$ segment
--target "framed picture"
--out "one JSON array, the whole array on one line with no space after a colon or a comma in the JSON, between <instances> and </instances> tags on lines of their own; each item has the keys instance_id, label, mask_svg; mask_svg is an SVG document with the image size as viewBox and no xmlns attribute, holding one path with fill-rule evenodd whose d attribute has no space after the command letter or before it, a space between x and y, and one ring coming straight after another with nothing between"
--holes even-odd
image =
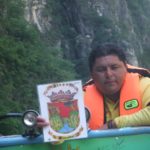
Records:
<instances>
[{"instance_id":1,"label":"framed picture","mask_svg":"<svg viewBox=\"0 0 150 150\"><path fill-rule=\"evenodd\" d=\"M45 118L49 124L50 125L44 128L43 127L44 140L45 142L52 141L57 141L71 139L83 138L87 137L87 128L85 114L84 104L83 97L82 84L80 80L76 81L61 82L57 83L43 84L37 86L39 99L41 114L41 116Z\"/></svg>"}]
</instances>

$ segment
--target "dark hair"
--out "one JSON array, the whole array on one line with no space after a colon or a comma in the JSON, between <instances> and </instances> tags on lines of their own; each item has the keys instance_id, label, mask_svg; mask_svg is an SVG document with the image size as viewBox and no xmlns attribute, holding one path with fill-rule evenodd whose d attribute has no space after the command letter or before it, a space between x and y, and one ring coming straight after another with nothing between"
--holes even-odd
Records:
<instances>
[{"instance_id":1,"label":"dark hair","mask_svg":"<svg viewBox=\"0 0 150 150\"><path fill-rule=\"evenodd\" d=\"M89 56L89 68L91 72L96 59L100 57L111 55L115 55L119 57L118 58L122 61L124 62L122 63L126 63L126 57L124 51L123 53L123 48L122 50L119 46L112 44L107 44L109 43L101 45L100 45L96 47L96 48L92 50Z\"/></svg>"}]
</instances>

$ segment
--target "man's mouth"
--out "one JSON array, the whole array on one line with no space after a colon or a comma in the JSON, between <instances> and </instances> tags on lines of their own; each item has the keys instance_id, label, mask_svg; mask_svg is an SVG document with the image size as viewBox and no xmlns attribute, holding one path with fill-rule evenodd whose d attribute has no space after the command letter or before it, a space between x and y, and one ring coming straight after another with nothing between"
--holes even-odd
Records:
<instances>
[{"instance_id":1,"label":"man's mouth","mask_svg":"<svg viewBox=\"0 0 150 150\"><path fill-rule=\"evenodd\" d=\"M107 84L112 84L116 82L114 81L108 80L103 83Z\"/></svg>"}]
</instances>

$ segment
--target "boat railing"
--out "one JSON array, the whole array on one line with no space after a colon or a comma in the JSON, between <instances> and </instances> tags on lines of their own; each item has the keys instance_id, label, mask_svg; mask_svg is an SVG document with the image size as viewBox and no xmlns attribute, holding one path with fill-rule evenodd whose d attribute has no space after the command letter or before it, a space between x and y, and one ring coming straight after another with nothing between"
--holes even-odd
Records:
<instances>
[{"instance_id":1,"label":"boat railing","mask_svg":"<svg viewBox=\"0 0 150 150\"><path fill-rule=\"evenodd\" d=\"M89 130L88 133L88 137L86 138L97 138L114 137L124 136L133 135L146 134L150 134L150 127L144 126L146 127L131 127L116 129L100 130ZM6 147L16 145L34 144L39 143L44 143L43 136L44 135L35 136L37 137L32 137L28 136L24 137L21 135L12 135L8 136L0 136L0 147Z\"/></svg>"}]
</instances>

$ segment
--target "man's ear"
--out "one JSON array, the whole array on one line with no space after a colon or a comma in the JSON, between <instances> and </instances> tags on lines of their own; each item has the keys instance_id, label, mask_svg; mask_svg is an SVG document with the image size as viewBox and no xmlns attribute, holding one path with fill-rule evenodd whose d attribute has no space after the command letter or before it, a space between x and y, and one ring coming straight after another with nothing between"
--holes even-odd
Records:
<instances>
[{"instance_id":1,"label":"man's ear","mask_svg":"<svg viewBox=\"0 0 150 150\"><path fill-rule=\"evenodd\" d=\"M127 62L124 62L124 63L126 70L128 69Z\"/></svg>"},{"instance_id":2,"label":"man's ear","mask_svg":"<svg viewBox=\"0 0 150 150\"><path fill-rule=\"evenodd\" d=\"M90 76L90 77L93 81L93 73L91 71Z\"/></svg>"}]
</instances>

